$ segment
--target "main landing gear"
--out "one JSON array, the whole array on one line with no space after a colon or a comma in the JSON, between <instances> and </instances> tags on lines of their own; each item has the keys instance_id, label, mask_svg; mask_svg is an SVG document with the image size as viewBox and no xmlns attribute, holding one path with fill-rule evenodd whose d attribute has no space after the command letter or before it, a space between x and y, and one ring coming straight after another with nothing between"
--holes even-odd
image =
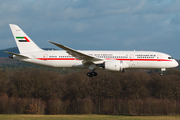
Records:
<instances>
[{"instance_id":1,"label":"main landing gear","mask_svg":"<svg viewBox=\"0 0 180 120\"><path fill-rule=\"evenodd\" d=\"M96 66L93 62L88 68L90 69L90 72L87 73L87 76L90 77L97 76L97 74L98 73L94 72Z\"/></svg>"},{"instance_id":2,"label":"main landing gear","mask_svg":"<svg viewBox=\"0 0 180 120\"><path fill-rule=\"evenodd\" d=\"M88 72L87 75L89 77L97 76L97 73L93 71L92 72Z\"/></svg>"}]
</instances>

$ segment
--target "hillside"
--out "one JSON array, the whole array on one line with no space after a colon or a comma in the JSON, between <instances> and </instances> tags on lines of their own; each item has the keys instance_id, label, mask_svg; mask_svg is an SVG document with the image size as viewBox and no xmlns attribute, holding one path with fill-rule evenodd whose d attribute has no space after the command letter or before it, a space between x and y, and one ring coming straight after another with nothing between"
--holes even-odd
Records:
<instances>
[{"instance_id":1,"label":"hillside","mask_svg":"<svg viewBox=\"0 0 180 120\"><path fill-rule=\"evenodd\" d=\"M7 57L0 57L0 64L12 64L21 63L19 61L11 59Z\"/></svg>"}]
</instances>

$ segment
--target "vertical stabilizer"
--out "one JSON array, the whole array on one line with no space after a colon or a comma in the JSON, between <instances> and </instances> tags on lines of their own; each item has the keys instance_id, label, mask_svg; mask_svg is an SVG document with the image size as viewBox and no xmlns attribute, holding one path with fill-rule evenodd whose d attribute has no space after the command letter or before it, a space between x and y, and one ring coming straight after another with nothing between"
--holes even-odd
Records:
<instances>
[{"instance_id":1,"label":"vertical stabilizer","mask_svg":"<svg viewBox=\"0 0 180 120\"><path fill-rule=\"evenodd\" d=\"M21 29L21 28L16 25L12 24L9 24L10 27L12 32L17 45L20 53L26 53L31 52L44 51L36 45Z\"/></svg>"}]
</instances>

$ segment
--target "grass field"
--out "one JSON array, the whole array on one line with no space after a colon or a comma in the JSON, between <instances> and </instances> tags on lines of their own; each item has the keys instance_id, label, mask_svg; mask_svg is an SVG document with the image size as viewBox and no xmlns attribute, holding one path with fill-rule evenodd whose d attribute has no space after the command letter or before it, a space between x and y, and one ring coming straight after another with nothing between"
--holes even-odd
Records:
<instances>
[{"instance_id":1,"label":"grass field","mask_svg":"<svg viewBox=\"0 0 180 120\"><path fill-rule=\"evenodd\" d=\"M180 116L127 116L111 115L0 115L0 120L180 120Z\"/></svg>"}]
</instances>

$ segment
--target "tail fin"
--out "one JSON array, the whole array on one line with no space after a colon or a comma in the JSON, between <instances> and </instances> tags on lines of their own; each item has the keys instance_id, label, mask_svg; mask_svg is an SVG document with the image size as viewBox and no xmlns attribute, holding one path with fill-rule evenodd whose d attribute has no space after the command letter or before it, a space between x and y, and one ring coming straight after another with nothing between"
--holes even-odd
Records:
<instances>
[{"instance_id":1,"label":"tail fin","mask_svg":"<svg viewBox=\"0 0 180 120\"><path fill-rule=\"evenodd\" d=\"M31 52L44 51L36 45L21 29L21 28L16 25L12 24L9 24L10 27L12 32L17 45L20 53L26 53Z\"/></svg>"}]
</instances>

